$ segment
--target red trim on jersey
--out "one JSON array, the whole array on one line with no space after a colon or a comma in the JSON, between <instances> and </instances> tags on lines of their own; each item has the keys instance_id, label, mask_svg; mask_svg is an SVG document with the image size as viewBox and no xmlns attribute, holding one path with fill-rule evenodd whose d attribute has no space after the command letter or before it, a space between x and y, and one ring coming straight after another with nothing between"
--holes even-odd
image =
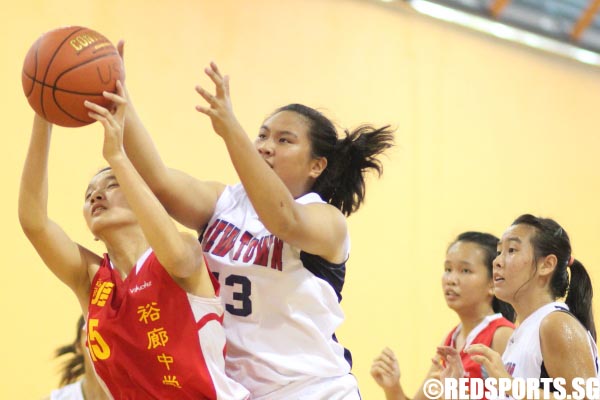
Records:
<instances>
[{"instance_id":1,"label":"red trim on jersey","mask_svg":"<svg viewBox=\"0 0 600 400\"><path fill-rule=\"evenodd\" d=\"M202 317L196 324L198 330L202 329L208 322L215 320L219 322L222 326L223 320L223 315L220 316L215 313L210 313L212 314L207 314Z\"/></svg>"},{"instance_id":2,"label":"red trim on jersey","mask_svg":"<svg viewBox=\"0 0 600 400\"><path fill-rule=\"evenodd\" d=\"M215 294L215 296L220 296L220 285L218 281L208 266L208 263L206 258L203 253L204 268L205 267L208 272ZM222 324L222 319L221 322Z\"/></svg>"}]
</instances>

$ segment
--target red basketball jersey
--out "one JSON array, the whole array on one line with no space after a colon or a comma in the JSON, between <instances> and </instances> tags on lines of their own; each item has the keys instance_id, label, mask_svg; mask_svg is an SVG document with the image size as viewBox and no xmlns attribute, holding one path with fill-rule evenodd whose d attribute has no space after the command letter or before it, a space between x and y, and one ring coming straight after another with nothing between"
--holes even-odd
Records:
<instances>
[{"instance_id":1,"label":"red basketball jersey","mask_svg":"<svg viewBox=\"0 0 600 400\"><path fill-rule=\"evenodd\" d=\"M222 326L223 310L219 298L202 298L188 294L175 282L149 249L124 281L112 266L107 254L92 283L87 325L88 333L88 345L95 369L115 399L244 399L248 394L242 386L230 380L224 373L225 336Z\"/></svg>"},{"instance_id":2,"label":"red basketball jersey","mask_svg":"<svg viewBox=\"0 0 600 400\"><path fill-rule=\"evenodd\" d=\"M472 378L487 378L482 370L482 366L471 359L469 355L462 350L472 344L483 344L487 346L491 345L495 331L500 327L509 327L514 329L514 324L500 315L496 314L486 317L468 336L465 345L460 351L460 356L465 373L465 377ZM450 346L456 348L455 339L459 331L460 324L452 330L448 335L444 343L445 346Z\"/></svg>"}]
</instances>

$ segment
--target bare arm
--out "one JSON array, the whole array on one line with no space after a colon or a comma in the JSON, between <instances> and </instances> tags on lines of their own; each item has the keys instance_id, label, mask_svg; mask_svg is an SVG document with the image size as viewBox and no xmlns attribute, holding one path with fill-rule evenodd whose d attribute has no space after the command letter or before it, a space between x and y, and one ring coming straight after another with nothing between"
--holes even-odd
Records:
<instances>
[{"instance_id":1,"label":"bare arm","mask_svg":"<svg viewBox=\"0 0 600 400\"><path fill-rule=\"evenodd\" d=\"M56 223L49 219L47 214L48 192L48 176L47 169L52 126L37 114L34 119L31 139L21 179L19 198L19 218L22 229L44 262L55 275L75 292L80 300L86 303L89 292L90 282L101 260L97 255L73 242L63 230Z\"/></svg>"},{"instance_id":2,"label":"bare arm","mask_svg":"<svg viewBox=\"0 0 600 400\"><path fill-rule=\"evenodd\" d=\"M118 106L114 115L105 108L89 102L84 103L91 111L90 116L102 123L105 132L103 154L111 167L114 174L150 245L154 251L158 260L172 276L196 283L192 288L186 285L185 289L190 289L196 294L203 296L214 296L214 291L206 269L203 264L202 251L200 244L196 238L188 234L180 233L164 208L136 170L128 158L123 147L123 127L126 102L123 96L123 86L118 82L118 94L105 93L106 97Z\"/></svg>"},{"instance_id":3,"label":"bare arm","mask_svg":"<svg viewBox=\"0 0 600 400\"><path fill-rule=\"evenodd\" d=\"M186 227L199 231L207 224L213 214L217 200L224 188L223 184L216 182L200 181L180 171L167 168L160 156L149 134L132 104L131 99L125 88L125 97L128 101L128 106L125 112L125 120L124 147L131 162L171 216ZM118 45L120 54L123 55L124 44L121 40Z\"/></svg>"},{"instance_id":4,"label":"bare arm","mask_svg":"<svg viewBox=\"0 0 600 400\"><path fill-rule=\"evenodd\" d=\"M216 85L216 97L200 87L196 87L199 94L209 103L208 107L197 106L197 110L210 117L216 133L223 138L234 167L261 221L269 231L282 240L313 254L319 255L332 262L342 262L345 256L342 245L346 237L347 227L343 214L333 206L319 203L306 205L298 204L283 182L262 158L233 114L229 91L229 80L227 76L222 77L216 65L213 63L204 71Z\"/></svg>"},{"instance_id":5,"label":"bare arm","mask_svg":"<svg viewBox=\"0 0 600 400\"><path fill-rule=\"evenodd\" d=\"M588 334L583 327L572 315L562 312L553 312L544 318L540 325L540 336L542 356L548 375L552 378L561 377L565 379L565 389L567 394L573 394L572 382L575 377L586 379L596 377L595 361L591 354Z\"/></svg>"},{"instance_id":6,"label":"bare arm","mask_svg":"<svg viewBox=\"0 0 600 400\"><path fill-rule=\"evenodd\" d=\"M494 333L493 338L491 344L491 349L502 355L514 330L513 328L507 327L499 327Z\"/></svg>"}]
</instances>

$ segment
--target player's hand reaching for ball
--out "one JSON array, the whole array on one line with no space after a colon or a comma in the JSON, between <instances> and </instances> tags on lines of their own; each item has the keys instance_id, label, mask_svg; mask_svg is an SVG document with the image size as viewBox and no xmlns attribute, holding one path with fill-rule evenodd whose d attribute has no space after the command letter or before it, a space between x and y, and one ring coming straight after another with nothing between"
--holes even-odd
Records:
<instances>
[{"instance_id":1,"label":"player's hand reaching for ball","mask_svg":"<svg viewBox=\"0 0 600 400\"><path fill-rule=\"evenodd\" d=\"M125 113L127 102L124 97L124 88L120 81L117 81L117 93L103 92L104 97L111 101L114 106L112 111L97 104L87 101L83 104L89 109L89 116L99 122L104 126L104 133L103 156L109 163L119 157L126 157L123 142L123 136Z\"/></svg>"},{"instance_id":2,"label":"player's hand reaching for ball","mask_svg":"<svg viewBox=\"0 0 600 400\"><path fill-rule=\"evenodd\" d=\"M224 138L229 134L241 128L233 112L229 89L229 75L222 76L216 64L212 61L209 67L205 68L205 72L215 85L215 95L200 86L196 86L196 90L208 104L205 106L196 105L196 110L208 116L211 120L213 128L218 135Z\"/></svg>"}]
</instances>

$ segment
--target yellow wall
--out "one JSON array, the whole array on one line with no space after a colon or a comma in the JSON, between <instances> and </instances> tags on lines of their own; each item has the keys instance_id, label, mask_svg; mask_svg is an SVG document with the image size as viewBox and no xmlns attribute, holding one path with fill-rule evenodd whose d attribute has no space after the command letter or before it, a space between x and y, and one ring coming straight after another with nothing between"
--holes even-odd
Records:
<instances>
[{"instance_id":1,"label":"yellow wall","mask_svg":"<svg viewBox=\"0 0 600 400\"><path fill-rule=\"evenodd\" d=\"M587 265L595 282L600 277L600 253L595 246L600 238L599 139L597 124L600 84L599 70L487 37L406 12L396 13L370 3L347 0L237 0L122 1L22 0L3 8L0 19L3 150L0 158L3 189L0 206L3 265L0 287L0 360L0 399L37 399L48 393L57 383L57 364L51 361L53 348L72 339L78 308L72 293L47 271L19 228L16 209L19 178L28 140L32 114L21 89L20 72L25 52L41 33L62 25L84 25L98 30L113 40L126 39L127 83L136 104L167 163L203 178L233 182L237 181L224 148L205 118L192 109L200 101L193 88L196 83L208 83L201 70L212 59L231 75L232 98L239 118L251 136L271 109L288 102L302 102L322 108L342 126L350 127L362 122L391 123L398 127L397 147L386 160L383 180L370 179L366 206L349 220L353 243L343 303L347 318L337 336L354 354L356 374L365 400L383 397L369 375L370 362L386 344L398 351L405 389L413 393L423 377L436 344L457 320L446 307L439 289L445 247L456 234L467 229L487 230L499 235L517 215L527 212L555 217L572 235L575 255ZM79 129L55 128L50 167L50 213L76 240L99 251L81 216L83 192L91 175L105 163L100 156L102 128L96 125Z\"/></svg>"}]
</instances>

